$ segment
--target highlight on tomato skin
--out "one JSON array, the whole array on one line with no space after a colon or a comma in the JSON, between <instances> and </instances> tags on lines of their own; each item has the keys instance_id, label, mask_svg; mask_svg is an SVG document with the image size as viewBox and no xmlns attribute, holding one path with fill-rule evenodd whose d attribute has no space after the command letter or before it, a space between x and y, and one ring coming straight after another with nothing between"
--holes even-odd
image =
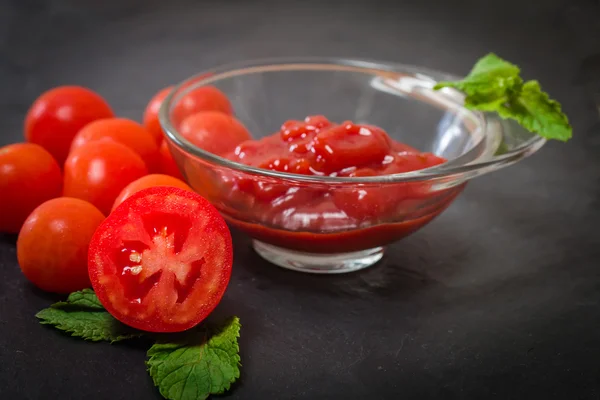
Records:
<instances>
[{"instance_id":1,"label":"highlight on tomato skin","mask_svg":"<svg viewBox=\"0 0 600 400\"><path fill-rule=\"evenodd\" d=\"M42 93L34 102L29 109L25 119L24 133L26 141L40 145L53 155L61 167L68 155L72 140L80 129L89 123L98 119L114 117L114 113L108 103L97 93L82 86L59 86Z\"/></svg>"},{"instance_id":2,"label":"highlight on tomato skin","mask_svg":"<svg viewBox=\"0 0 600 400\"><path fill-rule=\"evenodd\" d=\"M221 300L229 282L233 259L231 234L224 220L214 206L197 193L173 187L153 187L139 191L121 203L97 229L90 243L88 262L88 270L92 285L101 303L116 319L134 328L155 332L175 332L187 330L198 324L209 315Z\"/></svg>"}]
</instances>

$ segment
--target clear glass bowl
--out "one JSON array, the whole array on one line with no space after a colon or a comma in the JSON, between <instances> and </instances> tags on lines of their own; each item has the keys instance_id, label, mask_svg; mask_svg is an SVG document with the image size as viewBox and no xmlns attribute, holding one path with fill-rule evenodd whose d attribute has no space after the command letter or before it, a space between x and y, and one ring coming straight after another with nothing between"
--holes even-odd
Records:
<instances>
[{"instance_id":1,"label":"clear glass bowl","mask_svg":"<svg viewBox=\"0 0 600 400\"><path fill-rule=\"evenodd\" d=\"M341 273L366 268L381 259L385 246L419 229L445 210L462 190L469 179L512 164L535 152L545 143L544 139L526 131L513 122L465 109L462 94L454 89L432 90L436 81L457 79L450 75L412 66L355 59L315 58L298 58L249 61L217 68L195 76L179 84L164 101L159 117L175 160L190 186L216 206L229 223L252 236L255 249L262 257L279 266L310 273ZM273 135L287 119L301 120L310 115L324 115L333 122L351 121L380 126L395 140L443 157L449 161L438 166L407 173L371 177L349 178L299 175L255 168L231 161L200 149L181 136L171 113L183 96L199 87L213 85L228 96L234 108L236 117L244 123L255 139ZM337 207L334 198L356 199L357 210L361 210L360 191L376 193L381 203L350 215ZM232 189L240 181L278 190L283 193L279 198L266 200Z\"/></svg>"}]
</instances>

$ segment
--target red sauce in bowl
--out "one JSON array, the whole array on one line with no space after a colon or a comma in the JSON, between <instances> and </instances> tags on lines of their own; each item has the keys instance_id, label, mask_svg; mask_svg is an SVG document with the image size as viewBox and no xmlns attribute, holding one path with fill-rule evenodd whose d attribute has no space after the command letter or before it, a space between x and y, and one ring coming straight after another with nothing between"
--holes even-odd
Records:
<instances>
[{"instance_id":1,"label":"red sauce in bowl","mask_svg":"<svg viewBox=\"0 0 600 400\"><path fill-rule=\"evenodd\" d=\"M216 188L210 188L210 199L223 213L230 223L259 240L284 248L317 253L332 253L356 251L379 246L395 241L415 231L430 221L449 205L463 186L434 191L428 182L416 182L385 184L293 184L281 179L231 173L227 171L210 178L210 182L218 182ZM286 121L278 132L262 139L245 141L223 157L243 164L276 171L299 174L338 177L358 177L387 175L424 169L446 162L443 158L430 153L423 153L407 145L395 141L381 128L347 121L340 124L333 123L322 116L311 116L302 121ZM193 181L195 173L188 174L191 186L197 188ZM204 176L202 180L206 182L209 177Z\"/></svg>"}]
</instances>

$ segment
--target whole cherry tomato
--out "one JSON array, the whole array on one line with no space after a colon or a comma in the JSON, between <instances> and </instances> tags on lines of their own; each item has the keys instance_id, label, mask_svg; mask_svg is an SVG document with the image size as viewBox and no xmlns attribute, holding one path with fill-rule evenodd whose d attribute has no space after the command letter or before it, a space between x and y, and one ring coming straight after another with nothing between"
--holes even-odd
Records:
<instances>
[{"instance_id":1,"label":"whole cherry tomato","mask_svg":"<svg viewBox=\"0 0 600 400\"><path fill-rule=\"evenodd\" d=\"M162 103L172 89L174 87L170 86L161 90L153 96L146 108L144 113L143 120L144 125L154 138L157 144L161 142L164 136L162 128L159 122L158 115L159 110Z\"/></svg>"},{"instance_id":2,"label":"whole cherry tomato","mask_svg":"<svg viewBox=\"0 0 600 400\"><path fill-rule=\"evenodd\" d=\"M233 108L227 96L220 90L212 86L205 86L194 89L181 98L177 103L173 109L171 116L175 126L178 126L183 120L192 115L204 111L218 111L229 115L233 114Z\"/></svg>"},{"instance_id":3,"label":"whole cherry tomato","mask_svg":"<svg viewBox=\"0 0 600 400\"><path fill-rule=\"evenodd\" d=\"M172 155L167 142L165 138L161 144L159 151L160 171L164 174L169 175L178 179L183 180L184 178L175 161Z\"/></svg>"},{"instance_id":4,"label":"whole cherry tomato","mask_svg":"<svg viewBox=\"0 0 600 400\"><path fill-rule=\"evenodd\" d=\"M207 151L218 155L222 155L235 149L237 145L251 138L250 134L243 124L234 117L217 111L207 111L197 113L186 118L180 125L180 134L195 145Z\"/></svg>"},{"instance_id":5,"label":"whole cherry tomato","mask_svg":"<svg viewBox=\"0 0 600 400\"><path fill-rule=\"evenodd\" d=\"M147 175L132 182L123 189L116 199L112 208L113 210L125 200L138 191L151 187L162 186L177 187L183 189L193 191L186 183L178 179L168 175L158 174L150 174L152 175Z\"/></svg>"},{"instance_id":6,"label":"whole cherry tomato","mask_svg":"<svg viewBox=\"0 0 600 400\"><path fill-rule=\"evenodd\" d=\"M98 94L88 89L77 86L62 86L47 91L37 98L29 110L25 120L25 137L28 142L39 144L52 154L61 167L69 152L72 140L79 130L92 121L103 118L110 118L114 116L113 112L107 102Z\"/></svg>"},{"instance_id":7,"label":"whole cherry tomato","mask_svg":"<svg viewBox=\"0 0 600 400\"><path fill-rule=\"evenodd\" d=\"M43 290L58 293L68 293L92 286L89 279L87 264L89 243L96 229L104 219L102 213L90 203L79 199L61 197L47 201L35 209L25 222L19 234L17 242L17 256L21 270L32 283Z\"/></svg>"},{"instance_id":8,"label":"whole cherry tomato","mask_svg":"<svg viewBox=\"0 0 600 400\"><path fill-rule=\"evenodd\" d=\"M105 138L111 139L128 147L137 153L144 161L149 171L153 172L158 169L158 146L148 131L140 124L132 120L124 118L109 118L94 121L82 128L73 140L71 147L72 151L90 142Z\"/></svg>"},{"instance_id":9,"label":"whole cherry tomato","mask_svg":"<svg viewBox=\"0 0 600 400\"><path fill-rule=\"evenodd\" d=\"M108 215L117 196L131 182L147 174L147 169L143 161L138 154L124 145L109 139L104 139L88 143L74 150L69 156L65 163L64 172L64 196L79 198L90 202L106 215Z\"/></svg>"},{"instance_id":10,"label":"whole cherry tomato","mask_svg":"<svg viewBox=\"0 0 600 400\"><path fill-rule=\"evenodd\" d=\"M62 175L59 165L49 152L39 145L30 143L19 143L5 146L0 149L0 232L18 233L28 215L38 206L45 201L60 196L62 188Z\"/></svg>"}]
</instances>

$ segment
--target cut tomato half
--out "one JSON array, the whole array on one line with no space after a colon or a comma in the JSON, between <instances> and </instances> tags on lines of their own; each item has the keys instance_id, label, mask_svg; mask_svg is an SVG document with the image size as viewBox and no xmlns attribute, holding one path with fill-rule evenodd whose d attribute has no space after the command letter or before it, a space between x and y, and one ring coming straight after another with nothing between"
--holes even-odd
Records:
<instances>
[{"instance_id":1,"label":"cut tomato half","mask_svg":"<svg viewBox=\"0 0 600 400\"><path fill-rule=\"evenodd\" d=\"M113 316L122 322L137 329L155 332L179 332L195 326L208 316L221 300L230 279L233 258L231 237L228 227L219 213L206 199L195 193L173 187L154 187L139 191L121 203L99 227L92 238L89 250L88 268L93 287L100 301Z\"/></svg>"}]
</instances>

